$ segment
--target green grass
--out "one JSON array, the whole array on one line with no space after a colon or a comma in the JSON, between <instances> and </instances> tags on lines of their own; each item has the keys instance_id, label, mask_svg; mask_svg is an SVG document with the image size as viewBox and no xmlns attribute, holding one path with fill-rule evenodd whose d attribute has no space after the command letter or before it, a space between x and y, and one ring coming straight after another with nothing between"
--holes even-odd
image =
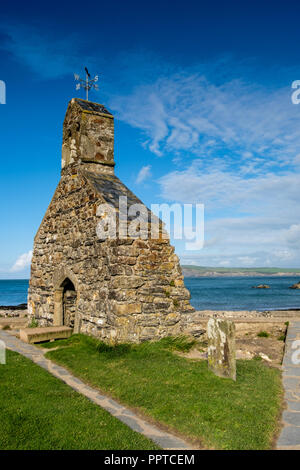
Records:
<instances>
[{"instance_id":1,"label":"green grass","mask_svg":"<svg viewBox=\"0 0 300 470\"><path fill-rule=\"evenodd\" d=\"M30 328L37 328L39 326L38 322L34 317L33 319L32 317L31 322L28 326Z\"/></svg>"},{"instance_id":2,"label":"green grass","mask_svg":"<svg viewBox=\"0 0 300 470\"><path fill-rule=\"evenodd\" d=\"M270 336L270 334L268 332L264 331L259 331L261 332L257 333L257 336L260 337L266 337L266 338Z\"/></svg>"},{"instance_id":3,"label":"green grass","mask_svg":"<svg viewBox=\"0 0 300 470\"><path fill-rule=\"evenodd\" d=\"M77 376L116 398L123 403L139 410L145 415L186 436L201 442L206 448L229 449L271 449L273 439L278 429L278 418L281 406L282 388L279 370L265 366L262 361L238 361L236 382L226 379L218 378L208 370L206 361L192 361L171 352L176 349L189 350L189 341L184 346L184 339L169 338L153 343L146 342L140 345L127 345L107 346L93 338L82 335L75 335L69 339L52 343L48 347L66 346L47 353L47 357L65 366Z\"/></svg>"},{"instance_id":4,"label":"green grass","mask_svg":"<svg viewBox=\"0 0 300 470\"><path fill-rule=\"evenodd\" d=\"M51 449L150 449L156 449L155 444L136 433L105 411L35 364L28 359L13 352L7 350L7 365L0 365L0 414L1 418L0 435L0 449L46 450Z\"/></svg>"}]
</instances>

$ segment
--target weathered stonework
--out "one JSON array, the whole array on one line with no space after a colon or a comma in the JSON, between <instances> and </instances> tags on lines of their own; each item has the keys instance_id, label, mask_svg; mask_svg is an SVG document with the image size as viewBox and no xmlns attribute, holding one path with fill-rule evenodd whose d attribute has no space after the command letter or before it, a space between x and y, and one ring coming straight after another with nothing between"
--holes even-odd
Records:
<instances>
[{"instance_id":1,"label":"weathered stonework","mask_svg":"<svg viewBox=\"0 0 300 470\"><path fill-rule=\"evenodd\" d=\"M190 294L185 287L179 261L162 229L158 239L119 238L100 240L96 233L96 228L99 221L97 210L100 204L107 203L117 209L120 196L127 196L128 206L141 202L114 174L114 130L113 117L104 107L82 100L72 99L68 107L63 128L62 168L60 181L35 238L28 301L29 316L37 319L40 326L63 325L74 327L75 332L87 333L109 341L141 341L169 335L178 335L183 331L187 314L194 310L189 303Z\"/></svg>"},{"instance_id":2,"label":"weathered stonework","mask_svg":"<svg viewBox=\"0 0 300 470\"><path fill-rule=\"evenodd\" d=\"M235 325L232 321L214 318L210 318L207 324L208 350L208 367L218 376L231 379L236 380L236 367L235 344Z\"/></svg>"}]
</instances>

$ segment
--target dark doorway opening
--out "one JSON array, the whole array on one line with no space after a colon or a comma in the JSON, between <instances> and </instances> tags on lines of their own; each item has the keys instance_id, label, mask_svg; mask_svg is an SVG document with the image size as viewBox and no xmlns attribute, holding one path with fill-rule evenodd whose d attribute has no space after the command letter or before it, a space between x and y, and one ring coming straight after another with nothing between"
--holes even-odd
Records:
<instances>
[{"instance_id":1,"label":"dark doorway opening","mask_svg":"<svg viewBox=\"0 0 300 470\"><path fill-rule=\"evenodd\" d=\"M76 302L77 296L76 291L74 285L70 279L66 278L64 282L63 282L61 286L63 289L62 295L63 309L63 319L62 324L69 327L74 328L75 317L76 311Z\"/></svg>"}]
</instances>

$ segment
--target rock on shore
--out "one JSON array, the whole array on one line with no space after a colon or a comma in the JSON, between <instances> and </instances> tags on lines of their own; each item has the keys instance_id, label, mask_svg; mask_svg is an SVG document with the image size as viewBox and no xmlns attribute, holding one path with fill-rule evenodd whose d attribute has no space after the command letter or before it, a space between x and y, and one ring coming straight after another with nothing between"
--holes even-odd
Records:
<instances>
[{"instance_id":1,"label":"rock on shore","mask_svg":"<svg viewBox=\"0 0 300 470\"><path fill-rule=\"evenodd\" d=\"M300 289L300 282L297 283L289 287L291 289Z\"/></svg>"},{"instance_id":2,"label":"rock on shore","mask_svg":"<svg viewBox=\"0 0 300 470\"><path fill-rule=\"evenodd\" d=\"M269 285L261 284L257 286L253 286L252 288L259 289L269 289L270 287Z\"/></svg>"}]
</instances>

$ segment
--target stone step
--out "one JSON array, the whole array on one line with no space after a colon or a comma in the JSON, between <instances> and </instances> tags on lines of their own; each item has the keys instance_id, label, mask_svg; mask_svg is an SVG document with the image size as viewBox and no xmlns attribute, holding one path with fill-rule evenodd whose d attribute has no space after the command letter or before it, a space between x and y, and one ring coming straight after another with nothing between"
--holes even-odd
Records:
<instances>
[{"instance_id":1,"label":"stone step","mask_svg":"<svg viewBox=\"0 0 300 470\"><path fill-rule=\"evenodd\" d=\"M69 338L73 332L72 328L65 326L55 326L51 327L47 327L27 328L20 330L20 339L28 343L35 343L52 340Z\"/></svg>"}]
</instances>

